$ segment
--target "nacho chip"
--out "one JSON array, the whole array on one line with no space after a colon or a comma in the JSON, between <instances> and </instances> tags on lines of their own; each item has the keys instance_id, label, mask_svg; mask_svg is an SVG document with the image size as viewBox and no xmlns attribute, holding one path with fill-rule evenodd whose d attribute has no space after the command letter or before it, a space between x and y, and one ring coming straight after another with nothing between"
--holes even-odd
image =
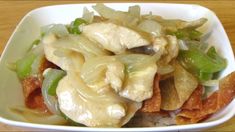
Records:
<instances>
[{"instance_id":1,"label":"nacho chip","mask_svg":"<svg viewBox=\"0 0 235 132\"><path fill-rule=\"evenodd\" d=\"M211 115L212 114L219 111L219 110L223 108L231 102L235 97L235 72L233 72L221 80L220 81L219 85L219 89L210 96L207 99L203 100L202 109L198 110L182 110L176 117L176 123L179 124L184 124L195 123L205 119Z\"/></svg>"},{"instance_id":2,"label":"nacho chip","mask_svg":"<svg viewBox=\"0 0 235 132\"><path fill-rule=\"evenodd\" d=\"M156 74L155 76L153 90L153 94L151 98L144 101L143 104L142 108L139 110L142 112L156 112L160 111L161 101L161 95L159 85L160 75L158 75Z\"/></svg>"},{"instance_id":3,"label":"nacho chip","mask_svg":"<svg viewBox=\"0 0 235 132\"><path fill-rule=\"evenodd\" d=\"M193 110L188 110L186 109L182 110L178 115L177 113L176 119L176 123L179 124L190 124L198 122L206 118L211 114L212 114L216 111L217 107L217 101L218 93L216 92L214 93L210 96L210 97L203 101L202 108L203 109Z\"/></svg>"},{"instance_id":4,"label":"nacho chip","mask_svg":"<svg viewBox=\"0 0 235 132\"><path fill-rule=\"evenodd\" d=\"M181 109L190 110L198 109L202 109L202 99L203 89L202 85L198 85L197 89L195 89L195 90L190 97L184 104Z\"/></svg>"},{"instance_id":5,"label":"nacho chip","mask_svg":"<svg viewBox=\"0 0 235 132\"><path fill-rule=\"evenodd\" d=\"M178 109L185 103L196 88L197 88L198 84L197 79L191 74L184 69L180 64L176 63L175 65L174 78L173 77L160 82L160 89L162 97L161 109L166 110L174 110Z\"/></svg>"}]
</instances>

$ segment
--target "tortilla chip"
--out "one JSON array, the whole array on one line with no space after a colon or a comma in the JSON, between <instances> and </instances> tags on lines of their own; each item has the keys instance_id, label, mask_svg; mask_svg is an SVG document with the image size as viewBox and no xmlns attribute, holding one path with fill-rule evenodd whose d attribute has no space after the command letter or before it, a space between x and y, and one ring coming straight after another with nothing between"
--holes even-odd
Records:
<instances>
[{"instance_id":1,"label":"tortilla chip","mask_svg":"<svg viewBox=\"0 0 235 132\"><path fill-rule=\"evenodd\" d=\"M25 104L28 108L42 110L42 111L46 111L47 109L44 103L43 104L43 99L41 93L41 83L37 78L33 77L29 77L22 80L23 91L25 99Z\"/></svg>"},{"instance_id":2,"label":"tortilla chip","mask_svg":"<svg viewBox=\"0 0 235 132\"><path fill-rule=\"evenodd\" d=\"M37 109L41 111L46 111L44 112L48 111L46 105L44 104L44 100L42 96L41 89L37 89L35 90L30 94L26 103L28 107L33 109Z\"/></svg>"},{"instance_id":3,"label":"tortilla chip","mask_svg":"<svg viewBox=\"0 0 235 132\"><path fill-rule=\"evenodd\" d=\"M216 92L214 93L210 96L210 97L205 100L203 100L202 105L202 109L194 110L190 110L184 109L176 116L179 117L183 117L188 119L189 120L190 118L190 122L193 122L193 120L195 121L200 119L200 118L210 114L214 113L214 112L217 108L217 101L218 93Z\"/></svg>"},{"instance_id":4,"label":"tortilla chip","mask_svg":"<svg viewBox=\"0 0 235 132\"><path fill-rule=\"evenodd\" d=\"M218 106L220 110L222 108L224 107L228 104L234 99L235 93L235 72L234 72L230 74L226 77L221 80L220 79L219 86L220 90L219 88L218 102Z\"/></svg>"},{"instance_id":5,"label":"tortilla chip","mask_svg":"<svg viewBox=\"0 0 235 132\"><path fill-rule=\"evenodd\" d=\"M162 99L161 105L161 109L166 110L175 110L180 108L188 99L193 92L197 87L198 86L198 82L196 78L191 74L184 69L180 64L176 63L175 65L174 78L170 78L160 82L160 88Z\"/></svg>"},{"instance_id":6,"label":"tortilla chip","mask_svg":"<svg viewBox=\"0 0 235 132\"><path fill-rule=\"evenodd\" d=\"M202 109L195 110L191 110L183 109L178 115L177 113L176 119L176 123L179 124L189 124L198 122L204 119L215 112L217 108L217 101L218 93L216 92L214 93L210 96L210 97L205 100L203 100L202 107Z\"/></svg>"},{"instance_id":7,"label":"tortilla chip","mask_svg":"<svg viewBox=\"0 0 235 132\"><path fill-rule=\"evenodd\" d=\"M162 99L161 105L161 109L165 110L169 110L176 109L179 107L181 107L180 100L178 96L177 92L174 85L174 80L175 79L171 78L160 82L160 88Z\"/></svg>"},{"instance_id":8,"label":"tortilla chip","mask_svg":"<svg viewBox=\"0 0 235 132\"><path fill-rule=\"evenodd\" d=\"M193 92L189 99L185 102L181 109L190 110L195 110L193 109L199 110L197 109L202 109L202 101L203 87L202 85L198 85L197 89Z\"/></svg>"},{"instance_id":9,"label":"tortilla chip","mask_svg":"<svg viewBox=\"0 0 235 132\"><path fill-rule=\"evenodd\" d=\"M155 76L153 90L153 94L151 98L144 101L143 104L142 108L139 110L142 112L156 112L160 111L161 101L161 95L159 85L160 75L158 75L156 74Z\"/></svg>"},{"instance_id":10,"label":"tortilla chip","mask_svg":"<svg viewBox=\"0 0 235 132\"><path fill-rule=\"evenodd\" d=\"M221 80L220 81L219 85L219 89L210 96L207 99L203 100L202 109L198 110L182 110L176 117L176 123L179 124L184 124L195 123L205 119L211 115L212 114L219 111L219 110L223 108L231 102L235 97L235 72L233 72Z\"/></svg>"},{"instance_id":11,"label":"tortilla chip","mask_svg":"<svg viewBox=\"0 0 235 132\"><path fill-rule=\"evenodd\" d=\"M35 90L41 87L41 84L39 80L35 77L30 77L23 79L22 82L24 96L27 100L27 98L34 90Z\"/></svg>"},{"instance_id":12,"label":"tortilla chip","mask_svg":"<svg viewBox=\"0 0 235 132\"><path fill-rule=\"evenodd\" d=\"M204 115L206 116L202 116L199 118L188 118L177 116L176 119L176 123L177 125L192 124L203 120L204 119L208 118L210 116L208 115Z\"/></svg>"}]
</instances>

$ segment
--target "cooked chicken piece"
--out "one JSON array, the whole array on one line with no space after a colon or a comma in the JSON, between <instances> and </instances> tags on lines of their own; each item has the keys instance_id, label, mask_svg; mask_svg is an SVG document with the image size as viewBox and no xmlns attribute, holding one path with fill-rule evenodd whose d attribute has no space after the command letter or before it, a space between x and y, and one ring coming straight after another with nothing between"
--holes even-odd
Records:
<instances>
[{"instance_id":1,"label":"cooked chicken piece","mask_svg":"<svg viewBox=\"0 0 235 132\"><path fill-rule=\"evenodd\" d=\"M82 68L81 72L81 76L83 80L86 84L88 86L94 91L98 93L103 93L111 88L115 90L115 92L121 96L137 102L140 102L151 97L153 92L152 88L154 76L157 70L157 67L153 56L143 55L131 54L133 55L124 55L116 56L116 58L112 56L107 56L92 58L85 62ZM142 62L145 61L145 63Z\"/></svg>"},{"instance_id":2,"label":"cooked chicken piece","mask_svg":"<svg viewBox=\"0 0 235 132\"><path fill-rule=\"evenodd\" d=\"M155 39L154 37L153 44L153 50L156 52L161 52L163 54L167 53L165 52L166 46L168 43L165 37L156 37Z\"/></svg>"},{"instance_id":3,"label":"cooked chicken piece","mask_svg":"<svg viewBox=\"0 0 235 132\"><path fill-rule=\"evenodd\" d=\"M152 97L153 91L153 84L154 76L157 70L157 66L156 65L153 65L149 66L144 69L131 73L128 78L127 78L123 87L123 90L119 92L120 95L126 98L130 99L134 101L141 102L147 99Z\"/></svg>"},{"instance_id":4,"label":"cooked chicken piece","mask_svg":"<svg viewBox=\"0 0 235 132\"><path fill-rule=\"evenodd\" d=\"M121 97L116 94L111 90L107 91L103 94L97 93L88 87L86 85L81 78L79 73L72 72L68 72L66 76L59 82L56 93L57 93L60 110L68 117L74 121L83 124L87 126L98 127L120 127L129 121L134 115L137 110L141 107L141 103L134 102Z\"/></svg>"},{"instance_id":5,"label":"cooked chicken piece","mask_svg":"<svg viewBox=\"0 0 235 132\"><path fill-rule=\"evenodd\" d=\"M98 93L102 93L108 89L110 89L110 85L116 92L118 92L122 89L123 81L125 76L124 69L125 71L125 66L115 58L111 56L101 56L99 57L91 58L84 63L81 70L81 77L88 87L89 87L94 91Z\"/></svg>"},{"instance_id":6,"label":"cooked chicken piece","mask_svg":"<svg viewBox=\"0 0 235 132\"><path fill-rule=\"evenodd\" d=\"M101 22L99 23L95 23L88 25L84 26L82 30L84 35L88 37L90 39L97 42L106 49L115 53L120 53L128 49L141 46L148 45L151 43L139 33L129 28L122 26L109 22Z\"/></svg>"},{"instance_id":7,"label":"cooked chicken piece","mask_svg":"<svg viewBox=\"0 0 235 132\"><path fill-rule=\"evenodd\" d=\"M172 59L177 57L178 56L179 48L178 41L176 37L177 36L167 35L166 37L168 41L168 45L167 45L166 49L168 53L166 57L166 63L170 62Z\"/></svg>"},{"instance_id":8,"label":"cooked chicken piece","mask_svg":"<svg viewBox=\"0 0 235 132\"><path fill-rule=\"evenodd\" d=\"M153 50L156 52L161 52L164 56L163 55L164 59L164 63L166 63L166 64L170 62L173 58L177 57L179 49L178 42L177 38L174 36L170 35L166 35L166 37L156 37L153 42Z\"/></svg>"},{"instance_id":9,"label":"cooked chicken piece","mask_svg":"<svg viewBox=\"0 0 235 132\"><path fill-rule=\"evenodd\" d=\"M113 89L117 92L121 91L122 89L123 81L125 76L124 71L124 65L121 63L111 63L107 65L107 68L105 81L109 84L110 84Z\"/></svg>"},{"instance_id":10,"label":"cooked chicken piece","mask_svg":"<svg viewBox=\"0 0 235 132\"><path fill-rule=\"evenodd\" d=\"M158 37L154 37L152 41L152 45L143 46L135 48L130 49L129 51L136 53L146 54L153 55L154 53L158 53L162 55L164 63L165 64L169 63L173 58L177 57L179 49L178 41L176 37L171 35L167 35L164 37L162 36Z\"/></svg>"},{"instance_id":11,"label":"cooked chicken piece","mask_svg":"<svg viewBox=\"0 0 235 132\"><path fill-rule=\"evenodd\" d=\"M153 94L152 97L144 101L142 107L139 111L144 112L160 112L161 100L161 94L159 85L160 79L160 75L156 74L154 80L153 90Z\"/></svg>"}]
</instances>

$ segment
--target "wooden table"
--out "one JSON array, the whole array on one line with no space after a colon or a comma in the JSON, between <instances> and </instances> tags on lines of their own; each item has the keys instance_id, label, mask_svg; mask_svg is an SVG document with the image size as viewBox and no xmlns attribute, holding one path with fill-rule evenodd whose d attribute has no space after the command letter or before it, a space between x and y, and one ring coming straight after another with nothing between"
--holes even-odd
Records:
<instances>
[{"instance_id":1,"label":"wooden table","mask_svg":"<svg viewBox=\"0 0 235 132\"><path fill-rule=\"evenodd\" d=\"M86 1L86 0L69 1L61 0L57 1L49 0L21 0L23 1L17 0L6 0L4 1L0 1L0 14L1 12L0 19L0 54L3 50L5 45L16 26L25 14L31 10L42 6L52 5L59 4L77 3L94 2L111 2L107 0ZM217 14L223 25L228 35L232 45L234 52L235 50L235 21L234 23L235 15L235 1L231 0L191 0L166 0L163 2L172 3L182 3L199 4L208 8L212 10ZM235 117L233 118L227 122L219 126L210 129L207 131L235 131ZM0 123L0 131L22 131L31 130L29 129L28 129L17 127L7 125L3 124ZM161 2L163 1L157 0L145 0L146 3L147 2ZM117 2L133 2L130 0L120 0ZM144 0L134 0L137 2L143 2ZM114 2L116 1L111 1Z\"/></svg>"}]
</instances>

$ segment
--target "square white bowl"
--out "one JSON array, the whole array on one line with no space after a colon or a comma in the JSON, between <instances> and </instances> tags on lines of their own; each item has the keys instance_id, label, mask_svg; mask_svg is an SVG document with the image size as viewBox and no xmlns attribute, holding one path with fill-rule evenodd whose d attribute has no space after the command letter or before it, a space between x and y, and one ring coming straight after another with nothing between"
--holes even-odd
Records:
<instances>
[{"instance_id":1,"label":"square white bowl","mask_svg":"<svg viewBox=\"0 0 235 132\"><path fill-rule=\"evenodd\" d=\"M83 7L88 7L89 10L93 4L72 4L68 5L60 5L44 7L36 9L28 13L20 22L9 40L2 55L0 62L0 121L7 124L24 127L29 127L41 129L66 130L73 131L79 130L82 131L166 131L189 130L196 130L203 129L223 123L232 117L235 113L235 99L225 108L221 111L217 113L207 120L201 123L194 124L160 127L136 128L95 128L71 126L48 125L31 123L25 122L20 118L13 115L8 111L9 106L24 105L22 89L21 85L15 73L11 71L6 67L6 63L10 62L14 62L25 55L33 40L39 37L40 33L40 27L48 24L57 23L67 24L76 18L82 16ZM126 11L130 5L139 5L141 8L141 13L149 13L151 10L153 14L160 15L166 18L173 19L194 20L205 16L209 20L200 30L206 34L205 41L215 46L221 55L227 59L228 65L226 69L221 73L220 78L235 70L235 66L234 55L228 38L221 23L215 14L207 8L198 5L184 4L174 4L152 3L112 3L107 5L114 9Z\"/></svg>"}]
</instances>

